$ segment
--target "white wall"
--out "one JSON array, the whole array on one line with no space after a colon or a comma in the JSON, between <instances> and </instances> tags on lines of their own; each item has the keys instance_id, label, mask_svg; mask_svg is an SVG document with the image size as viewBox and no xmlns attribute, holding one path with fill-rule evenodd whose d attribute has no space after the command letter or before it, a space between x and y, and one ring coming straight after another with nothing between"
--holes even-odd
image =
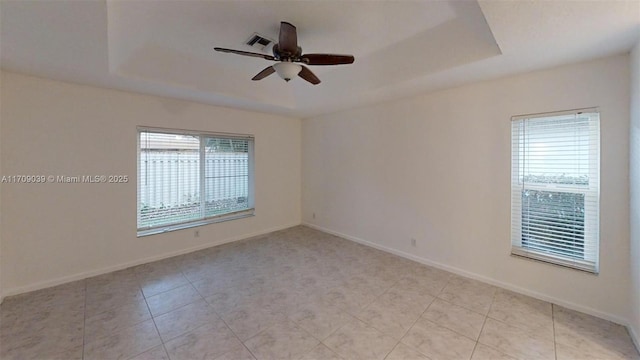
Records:
<instances>
[{"instance_id":1,"label":"white wall","mask_svg":"<svg viewBox=\"0 0 640 360\"><path fill-rule=\"evenodd\" d=\"M631 53L631 103L630 152L630 182L631 186L630 190L631 196L630 217L631 230L630 228L631 248L630 254L631 270L631 300L630 304L632 311L631 316L630 327L636 342L636 346L640 349L640 39Z\"/></svg>"},{"instance_id":2,"label":"white wall","mask_svg":"<svg viewBox=\"0 0 640 360\"><path fill-rule=\"evenodd\" d=\"M592 62L573 65L485 82L304 120L302 128L303 222L430 263L623 323L627 322L629 311L629 136L629 58L624 55ZM600 275L595 275L510 256L510 117L514 115L580 108L599 106L601 111L601 230ZM417 238L417 247L410 247L410 238Z\"/></svg>"},{"instance_id":3,"label":"white wall","mask_svg":"<svg viewBox=\"0 0 640 360\"><path fill-rule=\"evenodd\" d=\"M300 223L300 150L301 124L299 119L216 107L176 100L65 83L3 72L1 93L2 175L128 175L131 180L126 184L4 184L2 203L2 264L3 288L5 296L129 265L164 256L295 225ZM256 216L200 227L200 238L194 238L194 229L136 238L136 125L249 134L255 134L255 194Z\"/></svg>"},{"instance_id":4,"label":"white wall","mask_svg":"<svg viewBox=\"0 0 640 360\"><path fill-rule=\"evenodd\" d=\"M0 305L4 298L2 274L2 227L3 229L2 222L2 206L3 188L1 180L0 183ZM2 99L0 95L0 177L3 173L2 168L2 115L1 117L2 109ZM2 77L0 73L0 89L2 86Z\"/></svg>"}]
</instances>

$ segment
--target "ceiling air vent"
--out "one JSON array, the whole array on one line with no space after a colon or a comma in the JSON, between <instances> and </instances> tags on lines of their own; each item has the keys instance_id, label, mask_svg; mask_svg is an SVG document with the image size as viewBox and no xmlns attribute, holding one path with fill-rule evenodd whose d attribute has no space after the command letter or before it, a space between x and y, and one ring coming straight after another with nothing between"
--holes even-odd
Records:
<instances>
[{"instance_id":1,"label":"ceiling air vent","mask_svg":"<svg viewBox=\"0 0 640 360\"><path fill-rule=\"evenodd\" d=\"M250 46L256 48L260 50L263 50L274 42L272 40L261 35L257 33L253 33L245 43Z\"/></svg>"}]
</instances>

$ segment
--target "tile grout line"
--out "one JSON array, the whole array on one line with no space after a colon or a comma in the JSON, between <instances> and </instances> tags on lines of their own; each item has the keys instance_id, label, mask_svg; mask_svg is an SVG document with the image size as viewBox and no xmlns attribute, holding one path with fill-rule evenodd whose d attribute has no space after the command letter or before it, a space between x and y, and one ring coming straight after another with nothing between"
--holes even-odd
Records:
<instances>
[{"instance_id":1,"label":"tile grout line","mask_svg":"<svg viewBox=\"0 0 640 360\"><path fill-rule=\"evenodd\" d=\"M183 273L183 274L187 280L201 297L202 297L206 304L216 315L225 325L229 330L246 350L256 359L257 358L240 338L224 319L222 315L212 307L208 300L204 297L190 279ZM219 358L220 357L226 354L220 354ZM205 326L204 324L200 327ZM197 280L200 281L202 280Z\"/></svg>"},{"instance_id":2,"label":"tile grout line","mask_svg":"<svg viewBox=\"0 0 640 360\"><path fill-rule=\"evenodd\" d=\"M198 292L198 295L202 298L191 302L184 304L179 305L179 306L168 311L157 314L154 315L151 311L147 302L147 306L153 318L163 316L170 313L174 311L185 307L196 303L201 300L208 304L208 303ZM146 303L146 299L144 299L145 301Z\"/></svg>"},{"instance_id":3,"label":"tile grout line","mask_svg":"<svg viewBox=\"0 0 640 360\"><path fill-rule=\"evenodd\" d=\"M198 282L206 279L200 279L193 281L186 275L181 264L175 264L177 269L180 273L195 290L205 303L218 317L232 333L244 347L244 344L235 333L228 325L224 320L220 314L211 306L206 298L198 289L194 284L194 282ZM193 331L202 327L206 326L208 324L204 324L194 329L190 330L189 332ZM168 340L168 342L180 336L183 336L184 334L180 335ZM170 356L165 346L165 350L170 358ZM161 339L164 347L165 342ZM187 304L186 306L191 304ZM221 354L221 356L225 354Z\"/></svg>"},{"instance_id":4,"label":"tile grout line","mask_svg":"<svg viewBox=\"0 0 640 360\"><path fill-rule=\"evenodd\" d=\"M400 280L401 279L398 279L381 294L378 296L371 302L361 310L364 310L370 306L377 300L381 298L384 294L388 293L390 289L394 287ZM375 329L379 331L380 333L388 336L388 335L384 333L384 332L372 325L367 324L364 320L354 315L352 315L352 316ZM391 350L386 354L385 355L384 359L386 359L400 343L402 336L401 336Z\"/></svg>"},{"instance_id":5,"label":"tile grout line","mask_svg":"<svg viewBox=\"0 0 640 360\"><path fill-rule=\"evenodd\" d=\"M474 339L466 335L461 333L457 330L451 328L447 326L439 324L432 320L429 319L425 319L428 321L434 324L449 330L459 335L475 342L477 342L477 339L474 340ZM467 309L443 299L439 298L435 298L433 302L435 302L435 300L439 300L443 302L445 302L451 305L456 306L463 308L463 309L474 313L478 315L482 315L476 312L468 309ZM483 315L484 318L483 325L484 328L484 322L486 321L487 315ZM480 334L479 332L478 337L478 339ZM481 329L480 333L483 330Z\"/></svg>"},{"instance_id":6,"label":"tile grout line","mask_svg":"<svg viewBox=\"0 0 640 360\"><path fill-rule=\"evenodd\" d=\"M412 325L403 335L403 338L407 334L412 327L416 324L419 319L423 317L425 313L426 313L436 300L440 300L455 306L459 306L443 299L439 297L443 292L450 282L453 276L449 276L447 282L438 293L437 295L431 296L434 298ZM447 329L463 337L468 338L466 335L461 334L454 330L442 325L436 323L428 319L424 319L437 325Z\"/></svg>"},{"instance_id":7,"label":"tile grout line","mask_svg":"<svg viewBox=\"0 0 640 360\"><path fill-rule=\"evenodd\" d=\"M206 306L210 306L206 300L202 296L194 287L196 291L201 298L201 299L195 301L190 303L181 305L169 311L160 314L154 315L151 311L149 306L145 299L146 304L159 336L164 348L165 341L160 334L159 330L155 321L155 317L160 317L188 306L194 304L200 300L204 301ZM182 333L166 340L168 342L177 338L206 325L207 324L202 324L204 325L199 326L184 333ZM166 346L165 349L166 352ZM188 284L191 285L193 284ZM187 285L182 285L185 286ZM168 356L168 351L167 354Z\"/></svg>"},{"instance_id":8,"label":"tile grout line","mask_svg":"<svg viewBox=\"0 0 640 360\"><path fill-rule=\"evenodd\" d=\"M254 359L258 359L255 354L251 351L245 343L236 333L229 325L224 319L221 314L219 314L212 306L212 310L231 332L241 344L254 358ZM254 335L255 336L262 332L263 331L268 329L272 327L274 325L272 325ZM207 306L211 306L208 302L208 301L204 300L207 304ZM246 340L253 338L253 336L250 338ZM225 354L221 354L220 356L224 355Z\"/></svg>"},{"instance_id":9,"label":"tile grout line","mask_svg":"<svg viewBox=\"0 0 640 360\"><path fill-rule=\"evenodd\" d=\"M393 351L399 346L401 342L399 340L394 346L389 353L385 355L384 360L386 360Z\"/></svg>"},{"instance_id":10,"label":"tile grout line","mask_svg":"<svg viewBox=\"0 0 640 360\"><path fill-rule=\"evenodd\" d=\"M433 298L425 308L419 315L416 319L401 336L399 342L398 340L399 344L401 341L422 317L430 307L437 298L437 296L433 296Z\"/></svg>"},{"instance_id":11,"label":"tile grout line","mask_svg":"<svg viewBox=\"0 0 640 360\"><path fill-rule=\"evenodd\" d=\"M400 344L402 339L411 329L424 314L428 309L431 305L438 297L446 287L451 280L452 276L449 276L446 283L440 290L437 295L433 296L429 293L428 295L433 297L433 299L425 308L411 325L403 333L399 338L394 346L389 353L385 354L385 360L391 353L396 347ZM401 281L401 279L397 279L387 290L385 290L382 294L376 298L376 300L380 298ZM353 316L357 319L361 321L367 325L379 331L383 334L392 337L379 329L372 325L370 325L365 321L354 315ZM371 305L375 300L368 304L367 307ZM422 353L418 351L418 353Z\"/></svg>"},{"instance_id":12,"label":"tile grout line","mask_svg":"<svg viewBox=\"0 0 640 360\"><path fill-rule=\"evenodd\" d=\"M147 300L141 287L138 282L139 291L142 293L144 301L152 321L157 334L162 346L165 351L166 354L169 358L169 355L164 344L164 342L161 336L156 323L155 318L151 312L151 310L147 302ZM143 353L151 349L153 349L153 347L151 348L146 350L129 358L130 359ZM138 281L137 277L135 281Z\"/></svg>"},{"instance_id":13,"label":"tile grout line","mask_svg":"<svg viewBox=\"0 0 640 360\"><path fill-rule=\"evenodd\" d=\"M433 300L430 303L417 318L403 335L400 339L398 343L402 342L402 340L422 317L427 311L446 287L449 283L451 280L452 276L450 275L445 284L440 290L437 295L433 296ZM421 354L428 357L428 356L417 349L413 347L403 343L405 345L416 351Z\"/></svg>"},{"instance_id":14,"label":"tile grout line","mask_svg":"<svg viewBox=\"0 0 640 360\"><path fill-rule=\"evenodd\" d=\"M485 316L484 315L484 320L477 339L472 352L471 354L471 358L473 358L473 356L479 343L480 337L484 329L484 327L489 316L488 316L490 312L494 302L497 294L497 290L494 289L494 293L492 297L492 301L491 302L488 310Z\"/></svg>"},{"instance_id":15,"label":"tile grout line","mask_svg":"<svg viewBox=\"0 0 640 360\"><path fill-rule=\"evenodd\" d=\"M465 304L458 304L453 302L449 300L438 297L441 300L451 304L465 309L480 315L487 316L488 312L485 314L481 312L476 309L474 309L469 306ZM474 281L476 281L480 283L484 286L490 287L494 289L494 292L492 296L492 300L490 304L491 305L496 294L498 288L492 285L475 280L471 279L469 280ZM445 286L438 296L443 295L445 288L446 290L446 286ZM458 276L454 274L453 276ZM447 283L448 287L449 283Z\"/></svg>"},{"instance_id":16,"label":"tile grout line","mask_svg":"<svg viewBox=\"0 0 640 360\"><path fill-rule=\"evenodd\" d=\"M151 317L151 319L153 322L157 334L162 346L165 351L166 355L169 357L168 351L167 351L165 346L164 341L161 336L154 318L152 314ZM145 350L139 354L137 354L129 358L132 358L141 354L149 350ZM148 306L148 304L146 304L146 300L145 298L145 303L147 306L148 311L150 312L150 310Z\"/></svg>"},{"instance_id":17,"label":"tile grout line","mask_svg":"<svg viewBox=\"0 0 640 360\"><path fill-rule=\"evenodd\" d=\"M323 339L315 338L324 346L328 348L333 352L337 354L337 353L330 348L323 342L330 337L349 323L349 320L335 329L330 333ZM389 291L392 287L396 285L400 280L396 280L393 284L380 295L376 297L373 301L365 306L363 310L374 302L380 297ZM343 309L339 309L339 311L344 313L355 319L360 321L366 324L364 321L357 316ZM330 289L325 289L325 293L333 288L334 287L328 288ZM338 355L342 358L339 353ZM389 355L387 354L385 358ZM298 324L295 321L293 322ZM316 337L312 335L314 338Z\"/></svg>"}]
</instances>

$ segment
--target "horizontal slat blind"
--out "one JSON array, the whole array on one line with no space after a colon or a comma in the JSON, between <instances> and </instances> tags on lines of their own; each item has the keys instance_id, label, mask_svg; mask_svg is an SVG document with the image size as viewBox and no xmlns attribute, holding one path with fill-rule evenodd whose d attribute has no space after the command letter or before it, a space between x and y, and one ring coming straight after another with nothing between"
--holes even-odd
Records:
<instances>
[{"instance_id":1,"label":"horizontal slat blind","mask_svg":"<svg viewBox=\"0 0 640 360\"><path fill-rule=\"evenodd\" d=\"M598 271L599 225L599 114L592 110L559 113L513 118L512 126L512 253L579 269L594 272Z\"/></svg>"},{"instance_id":2,"label":"horizontal slat blind","mask_svg":"<svg viewBox=\"0 0 640 360\"><path fill-rule=\"evenodd\" d=\"M205 220L252 210L252 138L235 136L228 137L190 132L175 132L148 130L139 130L138 181L138 198L137 227L139 233L157 228L160 232L180 228L180 225L200 223Z\"/></svg>"},{"instance_id":3,"label":"horizontal slat blind","mask_svg":"<svg viewBox=\"0 0 640 360\"><path fill-rule=\"evenodd\" d=\"M205 171L204 181L206 197L205 208L205 216L209 217L244 210L249 207L249 141L245 139L205 138Z\"/></svg>"},{"instance_id":4,"label":"horizontal slat blind","mask_svg":"<svg viewBox=\"0 0 640 360\"><path fill-rule=\"evenodd\" d=\"M200 159L200 148L198 136L147 132L140 132L140 146L139 177L138 181L139 195L138 229L152 228L163 225L182 223L200 219L200 183L199 179Z\"/></svg>"}]
</instances>

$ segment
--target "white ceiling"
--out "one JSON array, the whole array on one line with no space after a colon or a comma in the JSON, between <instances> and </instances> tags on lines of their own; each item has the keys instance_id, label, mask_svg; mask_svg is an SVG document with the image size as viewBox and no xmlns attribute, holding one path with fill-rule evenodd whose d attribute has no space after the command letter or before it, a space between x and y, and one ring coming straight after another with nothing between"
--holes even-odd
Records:
<instances>
[{"instance_id":1,"label":"white ceiling","mask_svg":"<svg viewBox=\"0 0 640 360\"><path fill-rule=\"evenodd\" d=\"M460 0L438 1L183 1L77 1L13 1L1 0L0 5L0 52L2 69L72 82L140 92L239 108L306 117L475 81L627 52L640 36L640 0L614 1L464 1ZM286 83L275 75L258 82L249 79L272 62L261 59L214 52L214 46L256 51L243 43L254 31L277 40L280 21L288 21L297 26L299 43L305 52L323 52L353 54L357 60L351 65L310 68L323 82L315 87L299 78Z\"/></svg>"}]
</instances>

